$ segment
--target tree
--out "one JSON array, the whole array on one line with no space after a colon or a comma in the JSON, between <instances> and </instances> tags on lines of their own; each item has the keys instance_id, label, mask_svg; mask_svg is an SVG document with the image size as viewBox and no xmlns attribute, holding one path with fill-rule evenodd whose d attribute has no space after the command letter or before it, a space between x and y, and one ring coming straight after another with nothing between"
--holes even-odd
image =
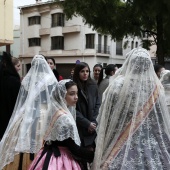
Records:
<instances>
[{"instance_id":1,"label":"tree","mask_svg":"<svg viewBox=\"0 0 170 170\"><path fill-rule=\"evenodd\" d=\"M158 62L159 64L164 65L164 58L169 56L170 52L170 21L169 17L170 11L170 0L161 0L163 1L157 0L128 0L124 2L120 0L67 0L60 2L58 0L54 0L61 4L68 19L70 19L74 15L79 15L83 17L86 23L90 24L96 30L102 33L111 35L113 39L119 40L128 35L142 37L143 33L147 33L148 36L155 38L152 40L144 40L143 45L148 48L155 43L157 46L157 53L156 51Z\"/></svg>"}]
</instances>

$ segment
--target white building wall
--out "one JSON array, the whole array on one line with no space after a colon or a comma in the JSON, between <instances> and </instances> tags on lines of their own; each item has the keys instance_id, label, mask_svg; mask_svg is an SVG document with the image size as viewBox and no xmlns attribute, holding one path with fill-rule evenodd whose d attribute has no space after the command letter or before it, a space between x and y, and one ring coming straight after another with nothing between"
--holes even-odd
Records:
<instances>
[{"instance_id":1,"label":"white building wall","mask_svg":"<svg viewBox=\"0 0 170 170\"><path fill-rule=\"evenodd\" d=\"M20 53L20 27L19 26L15 26L14 30L13 31L13 36L14 34L13 40L13 44L10 45L10 51L11 55L18 58ZM6 51L6 46L2 46L1 48L0 46L0 53L3 53L1 52Z\"/></svg>"},{"instance_id":2,"label":"white building wall","mask_svg":"<svg viewBox=\"0 0 170 170\"><path fill-rule=\"evenodd\" d=\"M82 42L81 44L82 40L82 37L80 37L80 34L74 33L72 34L65 34L64 37L64 50L66 50L79 49L81 52L82 54Z\"/></svg>"},{"instance_id":3,"label":"white building wall","mask_svg":"<svg viewBox=\"0 0 170 170\"><path fill-rule=\"evenodd\" d=\"M139 41L136 36L134 39L128 37L127 39L123 39L122 47L123 53L122 55L116 55L116 43L113 39L112 41L110 36L107 36L107 44L110 48L110 54L102 53L98 53L97 49L98 43L98 33L94 30L88 24L84 24L82 17L74 17L70 20L65 20L64 27L59 26L51 27L52 19L51 15L57 13L61 13L64 11L60 7L55 4L52 4L52 2L48 2L32 6L21 7L21 50L20 54L24 61L23 63L27 63L31 62L32 57L36 54L43 54L46 56L50 56L55 58L56 62L60 64L64 63L73 64L78 60L89 63L91 70L95 64L99 63L103 65L103 63L123 64L125 57L126 53L131 50L131 41ZM64 50L51 50L51 36L64 36ZM86 34L95 34L95 49L86 49ZM28 38L33 38L36 37L41 37L41 46L39 47L35 46L30 48L28 45ZM36 25L28 26L28 17L32 16L41 16L41 25ZM123 44L128 38L129 44L126 49L123 49ZM102 35L102 46L104 46L104 35Z\"/></svg>"},{"instance_id":4,"label":"white building wall","mask_svg":"<svg viewBox=\"0 0 170 170\"><path fill-rule=\"evenodd\" d=\"M83 23L83 19L81 17L77 17L73 16L71 20L70 19L68 20L65 19L65 26L69 26L78 25L85 25Z\"/></svg>"},{"instance_id":5,"label":"white building wall","mask_svg":"<svg viewBox=\"0 0 170 170\"><path fill-rule=\"evenodd\" d=\"M18 58L20 53L20 28L16 28L15 30L14 28L14 39L13 37L14 42L11 46L11 50L13 54L12 53L13 56Z\"/></svg>"},{"instance_id":6,"label":"white building wall","mask_svg":"<svg viewBox=\"0 0 170 170\"><path fill-rule=\"evenodd\" d=\"M41 28L51 28L51 15L49 13L51 12L43 12L45 13L41 13Z\"/></svg>"},{"instance_id":7,"label":"white building wall","mask_svg":"<svg viewBox=\"0 0 170 170\"><path fill-rule=\"evenodd\" d=\"M41 47L29 47L29 44L28 39L31 38L40 38L39 34L39 30L41 27L41 25L29 25L28 22L28 18L34 16L40 16L39 12L34 12L30 11L30 13L24 13L24 16L22 13L22 9L21 11L21 21L20 19L21 25L20 23L21 27L21 37L20 41L21 43L21 47L20 52L21 56L34 56L34 55L39 53L40 50L41 52Z\"/></svg>"},{"instance_id":8,"label":"white building wall","mask_svg":"<svg viewBox=\"0 0 170 170\"><path fill-rule=\"evenodd\" d=\"M41 36L41 51L44 51L42 52L47 51L50 49L51 49L51 39L49 35L43 35L45 36Z\"/></svg>"}]
</instances>

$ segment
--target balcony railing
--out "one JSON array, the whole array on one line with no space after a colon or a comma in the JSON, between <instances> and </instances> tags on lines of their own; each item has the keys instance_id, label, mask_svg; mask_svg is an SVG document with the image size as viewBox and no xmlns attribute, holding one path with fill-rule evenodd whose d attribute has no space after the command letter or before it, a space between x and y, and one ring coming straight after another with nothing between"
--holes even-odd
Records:
<instances>
[{"instance_id":1,"label":"balcony railing","mask_svg":"<svg viewBox=\"0 0 170 170\"><path fill-rule=\"evenodd\" d=\"M50 29L48 28L42 28L40 30L39 28L39 33L40 37L42 35L49 35L50 33Z\"/></svg>"},{"instance_id":2,"label":"balcony railing","mask_svg":"<svg viewBox=\"0 0 170 170\"><path fill-rule=\"evenodd\" d=\"M123 49L121 48L116 48L116 55L123 55Z\"/></svg>"},{"instance_id":3,"label":"balcony railing","mask_svg":"<svg viewBox=\"0 0 170 170\"><path fill-rule=\"evenodd\" d=\"M64 50L64 46L51 46L51 50Z\"/></svg>"},{"instance_id":4,"label":"balcony railing","mask_svg":"<svg viewBox=\"0 0 170 170\"><path fill-rule=\"evenodd\" d=\"M97 45L96 46L96 52L99 53L106 54L110 54L110 46L105 45L101 45L99 44Z\"/></svg>"},{"instance_id":5,"label":"balcony railing","mask_svg":"<svg viewBox=\"0 0 170 170\"><path fill-rule=\"evenodd\" d=\"M64 34L69 33L79 33L81 30L81 26L77 25L72 25L74 26L67 26L63 27L62 33Z\"/></svg>"}]
</instances>

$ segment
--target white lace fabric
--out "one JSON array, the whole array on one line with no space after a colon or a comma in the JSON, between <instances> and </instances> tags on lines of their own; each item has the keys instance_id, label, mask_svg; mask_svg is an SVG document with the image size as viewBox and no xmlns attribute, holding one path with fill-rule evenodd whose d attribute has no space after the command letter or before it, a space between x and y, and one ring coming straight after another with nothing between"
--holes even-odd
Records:
<instances>
[{"instance_id":1,"label":"white lace fabric","mask_svg":"<svg viewBox=\"0 0 170 170\"><path fill-rule=\"evenodd\" d=\"M166 169L170 169L170 116L166 105L163 87L162 86L154 71L153 65L149 54L145 49L139 48L131 51L127 56L126 60L122 67L118 70L111 80L108 87L104 93L103 100L99 113L98 120L99 125L97 130L98 134L96 144L95 158L93 163L92 170L106 169L113 170L120 170L139 169L143 170L148 169L161 170Z\"/></svg>"},{"instance_id":2,"label":"white lace fabric","mask_svg":"<svg viewBox=\"0 0 170 170\"><path fill-rule=\"evenodd\" d=\"M75 116L75 107L72 107L68 108L67 105L65 98L67 92L65 84L70 81L72 81L69 79L65 79L67 80L61 80L53 90L52 93L52 99L50 112L49 119L51 120L45 136L44 139L46 141L54 141L58 140L59 141L63 141L66 139L70 138L78 145L80 145L80 140L76 124L75 120L73 116Z\"/></svg>"},{"instance_id":3,"label":"white lace fabric","mask_svg":"<svg viewBox=\"0 0 170 170\"><path fill-rule=\"evenodd\" d=\"M164 88L165 92L166 102L170 113L170 71L168 70L163 70L160 75L160 80Z\"/></svg>"},{"instance_id":4,"label":"white lace fabric","mask_svg":"<svg viewBox=\"0 0 170 170\"><path fill-rule=\"evenodd\" d=\"M14 110L12 115L5 133L0 143L0 170L6 165L13 161L15 155L21 153L19 152L26 153L37 153L40 149L42 147L44 134L48 124L48 114L50 107L51 101L51 97L50 99L52 89L56 86L57 82L55 77L44 57L40 55L35 55L32 61L30 70L24 78L22 82Z\"/></svg>"}]
</instances>

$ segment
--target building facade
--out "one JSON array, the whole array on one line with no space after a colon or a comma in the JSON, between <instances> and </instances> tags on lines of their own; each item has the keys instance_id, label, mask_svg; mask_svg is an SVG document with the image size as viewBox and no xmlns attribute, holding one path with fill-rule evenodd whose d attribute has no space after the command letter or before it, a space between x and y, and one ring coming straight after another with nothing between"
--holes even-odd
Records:
<instances>
[{"instance_id":1,"label":"building facade","mask_svg":"<svg viewBox=\"0 0 170 170\"><path fill-rule=\"evenodd\" d=\"M20 27L19 26L15 26L13 32L13 44L11 44L10 49L10 51L11 55L18 58L20 54ZM6 51L6 47L5 46L1 46L0 49L0 54L4 51Z\"/></svg>"},{"instance_id":2,"label":"building facade","mask_svg":"<svg viewBox=\"0 0 170 170\"><path fill-rule=\"evenodd\" d=\"M125 49L123 49L123 44L126 39L118 42L114 42L109 35L103 35L99 33L92 29L89 25L85 25L82 17L74 17L70 20L66 20L63 10L60 6L53 2L43 2L35 1L39 3L31 5L19 7L20 9L20 21L21 33L20 40L21 44L20 49L20 58L22 61L23 66L22 73L24 76L30 67L31 61L34 55L38 54L42 54L46 57L53 57L55 60L57 69L64 78L66 78L69 76L71 68L74 67L76 62L87 62L91 69L97 63L104 65L111 63L121 65L125 58L126 53L131 50L131 46L129 46ZM137 47L140 44L138 39L134 39Z\"/></svg>"},{"instance_id":3,"label":"building facade","mask_svg":"<svg viewBox=\"0 0 170 170\"><path fill-rule=\"evenodd\" d=\"M10 47L9 45L13 43L13 0L0 0L0 22L1 20L0 29L0 46L8 46L7 50L8 52L10 51Z\"/></svg>"}]
</instances>

